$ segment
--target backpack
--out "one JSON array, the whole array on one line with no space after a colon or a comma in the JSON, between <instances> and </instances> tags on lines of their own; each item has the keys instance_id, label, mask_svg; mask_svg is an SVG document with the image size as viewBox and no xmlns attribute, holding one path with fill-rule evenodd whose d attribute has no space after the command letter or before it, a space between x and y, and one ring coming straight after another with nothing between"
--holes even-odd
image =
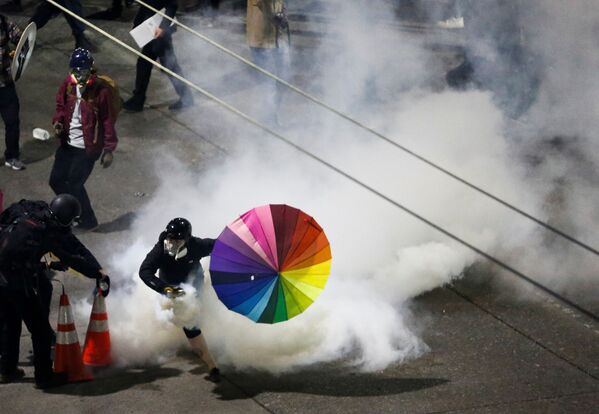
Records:
<instances>
[{"instance_id":1,"label":"backpack","mask_svg":"<svg viewBox=\"0 0 599 414\"><path fill-rule=\"evenodd\" d=\"M19 218L24 217L32 218L39 221L45 222L49 220L51 216L48 204L42 201L27 200L23 199L18 202L13 204L8 207L4 211L0 213L0 231L11 225Z\"/></svg>"},{"instance_id":2,"label":"backpack","mask_svg":"<svg viewBox=\"0 0 599 414\"><path fill-rule=\"evenodd\" d=\"M121 111L122 107L123 101L120 95L119 89L116 81L107 75L98 75L96 79L101 81L104 85L110 89L111 102L112 112L116 119Z\"/></svg>"},{"instance_id":3,"label":"backpack","mask_svg":"<svg viewBox=\"0 0 599 414\"><path fill-rule=\"evenodd\" d=\"M0 271L0 286L19 289L25 287L30 281L20 278L21 270L28 274L35 269L37 263L39 266L39 258L43 253L43 245L46 237L51 215L48 205L42 201L23 200L12 205L0 214L0 261L12 271L3 274Z\"/></svg>"}]
</instances>

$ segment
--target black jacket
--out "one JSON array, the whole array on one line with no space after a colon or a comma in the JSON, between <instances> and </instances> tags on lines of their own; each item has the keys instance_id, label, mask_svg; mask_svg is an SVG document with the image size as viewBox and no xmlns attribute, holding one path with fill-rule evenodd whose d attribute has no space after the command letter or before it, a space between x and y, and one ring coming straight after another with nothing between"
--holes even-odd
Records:
<instances>
[{"instance_id":1,"label":"black jacket","mask_svg":"<svg viewBox=\"0 0 599 414\"><path fill-rule=\"evenodd\" d=\"M177 0L144 0L147 4L159 10L165 8L164 14L174 19L178 6ZM140 4L138 12L134 18L133 27L136 27L143 22L155 14L153 11L141 5ZM175 25L171 26L172 22L164 17L160 26L166 33L171 33L174 31Z\"/></svg>"},{"instance_id":2,"label":"black jacket","mask_svg":"<svg viewBox=\"0 0 599 414\"><path fill-rule=\"evenodd\" d=\"M160 293L164 293L164 287L175 286L188 281L189 275L198 270L201 258L210 255L214 245L215 239L191 237L185 246L187 249L187 254L177 260L164 251L164 241L167 233L163 232L160 236L158 241L153 248L147 255L140 267L139 274L140 278L151 288Z\"/></svg>"},{"instance_id":3,"label":"black jacket","mask_svg":"<svg viewBox=\"0 0 599 414\"><path fill-rule=\"evenodd\" d=\"M26 287L30 277L39 271L42 257L49 252L59 258L63 263L90 278L99 278L101 266L91 253L72 233L70 227L61 226L52 218L48 205L42 201L35 201L21 200L21 202L13 204L0 215L1 230L0 235L0 285L12 289L21 289Z\"/></svg>"}]
</instances>

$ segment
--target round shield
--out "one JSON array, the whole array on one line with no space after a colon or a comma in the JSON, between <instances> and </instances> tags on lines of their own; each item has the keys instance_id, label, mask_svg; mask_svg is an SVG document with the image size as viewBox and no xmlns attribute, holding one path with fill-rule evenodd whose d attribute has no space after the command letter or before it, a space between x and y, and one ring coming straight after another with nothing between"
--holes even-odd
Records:
<instances>
[{"instance_id":1,"label":"round shield","mask_svg":"<svg viewBox=\"0 0 599 414\"><path fill-rule=\"evenodd\" d=\"M29 61L33 51L36 37L36 24L32 22L27 26L23 32L16 48L14 57L11 66L11 71L12 77L15 82L21 77Z\"/></svg>"}]
</instances>

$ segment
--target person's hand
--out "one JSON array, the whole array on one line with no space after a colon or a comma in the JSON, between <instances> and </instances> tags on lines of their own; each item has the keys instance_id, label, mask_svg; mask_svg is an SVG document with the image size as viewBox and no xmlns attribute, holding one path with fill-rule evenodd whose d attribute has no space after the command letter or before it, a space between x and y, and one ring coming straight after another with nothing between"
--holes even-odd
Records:
<instances>
[{"instance_id":1,"label":"person's hand","mask_svg":"<svg viewBox=\"0 0 599 414\"><path fill-rule=\"evenodd\" d=\"M185 291L181 288L176 286L168 286L164 288L164 293L167 297L171 299L185 295Z\"/></svg>"},{"instance_id":2,"label":"person's hand","mask_svg":"<svg viewBox=\"0 0 599 414\"><path fill-rule=\"evenodd\" d=\"M9 58L12 60L14 60L14 58L16 54L16 50L11 50L9 53Z\"/></svg>"},{"instance_id":3,"label":"person's hand","mask_svg":"<svg viewBox=\"0 0 599 414\"><path fill-rule=\"evenodd\" d=\"M102 154L101 158L100 163L103 167L103 168L107 168L112 164L113 160L113 156L112 152L106 151L105 150Z\"/></svg>"},{"instance_id":4,"label":"person's hand","mask_svg":"<svg viewBox=\"0 0 599 414\"><path fill-rule=\"evenodd\" d=\"M96 290L94 291L94 295L97 294L98 289L100 290L103 296L103 297L107 297L110 291L110 279L108 275L102 270L100 270L100 272L102 276L96 279Z\"/></svg>"},{"instance_id":5,"label":"person's hand","mask_svg":"<svg viewBox=\"0 0 599 414\"><path fill-rule=\"evenodd\" d=\"M55 122L53 126L55 133L57 136L61 135L63 131L63 127L62 123L59 122Z\"/></svg>"},{"instance_id":6,"label":"person's hand","mask_svg":"<svg viewBox=\"0 0 599 414\"><path fill-rule=\"evenodd\" d=\"M162 36L163 36L164 32L163 28L157 27L154 33L154 38L158 38Z\"/></svg>"}]
</instances>

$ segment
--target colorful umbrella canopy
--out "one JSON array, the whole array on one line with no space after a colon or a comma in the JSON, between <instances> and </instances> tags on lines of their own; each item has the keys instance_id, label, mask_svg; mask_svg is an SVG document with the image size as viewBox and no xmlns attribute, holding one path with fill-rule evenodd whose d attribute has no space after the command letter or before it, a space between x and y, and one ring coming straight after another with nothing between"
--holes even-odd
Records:
<instances>
[{"instance_id":1,"label":"colorful umbrella canopy","mask_svg":"<svg viewBox=\"0 0 599 414\"><path fill-rule=\"evenodd\" d=\"M220 300L230 309L260 323L275 323L287 320L301 313L313 303L322 291L329 275L332 257L329 243L323 230L312 217L297 209L286 205L265 205L250 210L228 225L219 236L211 253L210 272L213 286Z\"/></svg>"}]
</instances>

